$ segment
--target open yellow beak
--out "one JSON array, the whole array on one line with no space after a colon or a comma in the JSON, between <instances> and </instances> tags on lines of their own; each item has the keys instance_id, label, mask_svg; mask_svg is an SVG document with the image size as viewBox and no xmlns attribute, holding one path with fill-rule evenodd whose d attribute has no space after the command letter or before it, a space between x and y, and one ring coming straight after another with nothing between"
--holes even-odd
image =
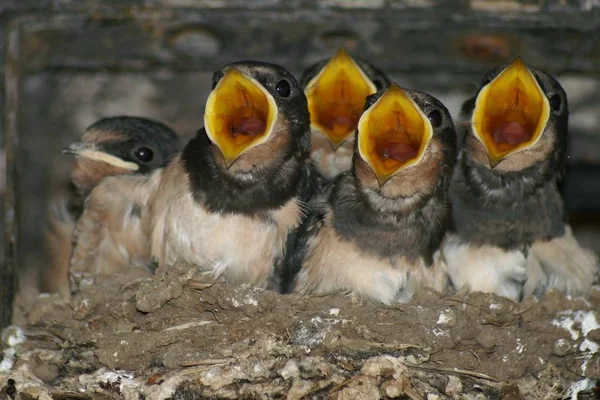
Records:
<instances>
[{"instance_id":1,"label":"open yellow beak","mask_svg":"<svg viewBox=\"0 0 600 400\"><path fill-rule=\"evenodd\" d=\"M367 110L363 114L358 123L358 147L360 156L372 169L376 176L380 187L392 177L401 171L420 162L433 135L433 129L429 120L412 99L397 84L392 84L376 102Z\"/></svg>"},{"instance_id":2,"label":"open yellow beak","mask_svg":"<svg viewBox=\"0 0 600 400\"><path fill-rule=\"evenodd\" d=\"M484 146L488 155L492 168L508 156L532 147L539 141L545 129L550 113L549 103L545 95L535 78L520 58L517 58L479 92L471 121L473 134Z\"/></svg>"},{"instance_id":3,"label":"open yellow beak","mask_svg":"<svg viewBox=\"0 0 600 400\"><path fill-rule=\"evenodd\" d=\"M311 120L311 125L325 134L334 148L338 147L345 139L354 134L367 96L376 92L376 87L357 64L344 50L340 48L335 55L307 85L305 89Z\"/></svg>"},{"instance_id":4,"label":"open yellow beak","mask_svg":"<svg viewBox=\"0 0 600 400\"><path fill-rule=\"evenodd\" d=\"M210 139L220 150L224 157L226 167L230 167L241 155L250 149L266 142L272 133L274 125L278 115L278 109L273 97L260 83L234 68L228 70L210 94L207 101L204 117L204 123L207 134Z\"/></svg>"}]
</instances>

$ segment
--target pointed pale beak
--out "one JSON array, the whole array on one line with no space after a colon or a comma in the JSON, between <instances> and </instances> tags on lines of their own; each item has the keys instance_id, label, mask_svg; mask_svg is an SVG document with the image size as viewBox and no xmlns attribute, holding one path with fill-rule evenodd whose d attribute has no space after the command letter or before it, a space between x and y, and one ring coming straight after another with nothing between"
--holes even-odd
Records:
<instances>
[{"instance_id":1,"label":"pointed pale beak","mask_svg":"<svg viewBox=\"0 0 600 400\"><path fill-rule=\"evenodd\" d=\"M139 170L139 165L133 162L123 160L123 159L107 153L99 149L95 144L83 141L78 141L67 146L62 150L63 154L67 154L74 155L79 158L83 158L89 160L103 162L118 168L133 171Z\"/></svg>"},{"instance_id":2,"label":"pointed pale beak","mask_svg":"<svg viewBox=\"0 0 600 400\"><path fill-rule=\"evenodd\" d=\"M266 142L272 133L278 114L278 109L273 97L260 83L236 69L232 68L228 70L210 94L207 101L204 119L205 128L209 138L220 150L224 158L227 169L243 154L252 148Z\"/></svg>"},{"instance_id":3,"label":"pointed pale beak","mask_svg":"<svg viewBox=\"0 0 600 400\"><path fill-rule=\"evenodd\" d=\"M358 124L358 147L361 158L371 167L381 188L390 178L409 167L416 165L422 160L426 149L433 135L433 128L428 118L411 98L397 84L392 84L376 102L362 114Z\"/></svg>"},{"instance_id":4,"label":"pointed pale beak","mask_svg":"<svg viewBox=\"0 0 600 400\"><path fill-rule=\"evenodd\" d=\"M312 127L324 133L334 148L338 147L343 141L354 134L367 96L376 92L377 90L374 84L351 57L341 48L335 55L307 85L305 89L311 120Z\"/></svg>"},{"instance_id":5,"label":"pointed pale beak","mask_svg":"<svg viewBox=\"0 0 600 400\"><path fill-rule=\"evenodd\" d=\"M546 96L533 75L520 58L517 58L490 82L482 88L477 97L471 122L473 134L485 147L492 168L511 155L535 146L542 136L550 114L550 107Z\"/></svg>"}]
</instances>

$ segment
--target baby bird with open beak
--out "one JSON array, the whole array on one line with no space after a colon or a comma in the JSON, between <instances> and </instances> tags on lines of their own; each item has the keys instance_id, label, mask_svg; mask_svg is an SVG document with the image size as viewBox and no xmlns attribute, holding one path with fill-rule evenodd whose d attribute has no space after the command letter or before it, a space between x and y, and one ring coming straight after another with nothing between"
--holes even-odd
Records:
<instances>
[{"instance_id":1,"label":"baby bird with open beak","mask_svg":"<svg viewBox=\"0 0 600 400\"><path fill-rule=\"evenodd\" d=\"M445 290L447 278L441 265L438 249L450 219L450 212L447 191L455 160L456 137L452 118L443 104L428 94L401 88L395 83L368 97L359 121L351 171L340 174L312 204L314 211L303 228L297 246L297 252L290 264L295 268L291 291L305 294L344 290L387 304L408 300L421 287L430 287L440 291Z\"/></svg>"},{"instance_id":2,"label":"baby bird with open beak","mask_svg":"<svg viewBox=\"0 0 600 400\"><path fill-rule=\"evenodd\" d=\"M320 180L310 161L310 122L305 95L295 78L282 67L264 62L245 61L226 65L214 74L212 91L207 101L204 118L205 125L189 143L178 157L160 173L150 178L151 185L157 188L149 207L152 254L160 266L169 267L180 259L197 267L197 274L209 281L222 280L232 284L250 283L263 288L280 289L279 277L287 247L304 218L306 203L316 191Z\"/></svg>"},{"instance_id":3,"label":"baby bird with open beak","mask_svg":"<svg viewBox=\"0 0 600 400\"><path fill-rule=\"evenodd\" d=\"M452 232L447 236L443 248L443 253L451 281L457 289L490 292L517 300L524 296L539 295L550 289L557 289L572 295L584 293L593 283L598 273L598 260L591 252L580 247L568 226L565 206L557 185L564 176L568 128L568 108L566 95L560 84L549 74L527 66L518 58L509 64L493 70L486 75L475 97L463 106L463 116L470 121L450 188L453 214Z\"/></svg>"},{"instance_id":4,"label":"baby bird with open beak","mask_svg":"<svg viewBox=\"0 0 600 400\"><path fill-rule=\"evenodd\" d=\"M338 174L351 169L356 128L367 96L387 87L391 83L385 74L369 63L363 60L354 59L341 48L331 59L318 62L307 69L303 74L301 82L307 97L311 120L312 139L311 150L311 156L322 174L328 179L332 179Z\"/></svg>"},{"instance_id":5,"label":"baby bird with open beak","mask_svg":"<svg viewBox=\"0 0 600 400\"><path fill-rule=\"evenodd\" d=\"M69 295L68 269L73 248L72 242L75 225L83 211L84 201L92 190L104 179L110 176L130 174L142 175L165 165L177 151L181 150L181 144L177 135L170 128L159 122L140 117L118 116L99 120L86 129L80 141L71 144L62 151L66 154L73 154L76 158L71 174L70 186L67 191L59 193L50 200L44 232L44 242L48 256L48 264L40 273L40 284L42 292L59 293L65 296ZM117 214L108 216L108 220L117 218ZM118 225L122 225L125 221L119 219Z\"/></svg>"}]
</instances>

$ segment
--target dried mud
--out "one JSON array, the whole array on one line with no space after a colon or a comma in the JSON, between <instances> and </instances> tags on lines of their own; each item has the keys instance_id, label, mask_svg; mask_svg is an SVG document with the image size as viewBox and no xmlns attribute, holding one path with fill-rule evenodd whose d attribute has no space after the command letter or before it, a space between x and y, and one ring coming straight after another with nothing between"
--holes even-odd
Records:
<instances>
[{"instance_id":1,"label":"dried mud","mask_svg":"<svg viewBox=\"0 0 600 400\"><path fill-rule=\"evenodd\" d=\"M426 291L408 303L389 308L341 293L310 297L282 295L248 286L206 285L176 274L172 274L163 274L150 279L125 283L123 276L99 278L70 301L47 295L39 296L31 311L3 333L4 358L0 367L0 399L16 398L27 399L102 399L301 398L366 399L389 398L431 399L524 399L599 398L600 360L600 288L595 287L586 298L567 298L552 292L542 300L525 299L521 304L481 292L445 297ZM6 383L13 378L14 387Z\"/></svg>"}]
</instances>

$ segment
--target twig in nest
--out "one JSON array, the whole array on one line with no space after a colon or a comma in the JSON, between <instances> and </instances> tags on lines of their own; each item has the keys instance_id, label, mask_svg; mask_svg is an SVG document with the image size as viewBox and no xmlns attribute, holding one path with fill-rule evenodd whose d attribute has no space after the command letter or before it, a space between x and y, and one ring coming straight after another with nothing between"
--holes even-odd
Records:
<instances>
[{"instance_id":1,"label":"twig in nest","mask_svg":"<svg viewBox=\"0 0 600 400\"><path fill-rule=\"evenodd\" d=\"M342 388L346 386L354 380L362 377L365 375L355 375L351 377L338 384L329 390L329 396L331 397L334 393L338 391Z\"/></svg>"},{"instance_id":2,"label":"twig in nest","mask_svg":"<svg viewBox=\"0 0 600 400\"><path fill-rule=\"evenodd\" d=\"M206 371L214 367L215 366L219 366L226 365L226 363L222 364L200 365L187 367L186 369L179 370L176 375L192 375Z\"/></svg>"},{"instance_id":3,"label":"twig in nest","mask_svg":"<svg viewBox=\"0 0 600 400\"><path fill-rule=\"evenodd\" d=\"M516 316L523 314L533 309L534 307L533 305L522 310L520 310L514 313L513 315Z\"/></svg>"},{"instance_id":4,"label":"twig in nest","mask_svg":"<svg viewBox=\"0 0 600 400\"><path fill-rule=\"evenodd\" d=\"M341 347L348 348L352 350L372 349L374 348L386 350L398 350L415 349L419 349L430 353L431 348L424 348L420 346L414 344L392 343L385 343L348 339L343 337L334 344L328 347Z\"/></svg>"},{"instance_id":5,"label":"twig in nest","mask_svg":"<svg viewBox=\"0 0 600 400\"><path fill-rule=\"evenodd\" d=\"M189 280L185 285L186 287L197 290L201 290L209 288L213 286L213 284L211 283L207 283L197 280Z\"/></svg>"},{"instance_id":6,"label":"twig in nest","mask_svg":"<svg viewBox=\"0 0 600 400\"><path fill-rule=\"evenodd\" d=\"M226 359L210 359L194 361L187 361L182 363L181 366L183 367L204 366L222 365L227 364L231 361L232 361L231 357Z\"/></svg>"},{"instance_id":7,"label":"twig in nest","mask_svg":"<svg viewBox=\"0 0 600 400\"><path fill-rule=\"evenodd\" d=\"M474 355L473 356L477 359L478 363L479 366L481 363L480 357L479 357L475 351L471 350L470 349L470 353Z\"/></svg>"},{"instance_id":8,"label":"twig in nest","mask_svg":"<svg viewBox=\"0 0 600 400\"><path fill-rule=\"evenodd\" d=\"M463 300L454 298L448 298L444 300L446 301L453 302L466 305L477 308L483 311L490 311L486 308L475 304L469 303Z\"/></svg>"},{"instance_id":9,"label":"twig in nest","mask_svg":"<svg viewBox=\"0 0 600 400\"><path fill-rule=\"evenodd\" d=\"M433 367L409 363L403 363L408 367L430 371L441 372L452 374L463 375L473 377L490 381L495 382L500 382L500 380L494 377L473 371L459 369L455 368Z\"/></svg>"},{"instance_id":10,"label":"twig in nest","mask_svg":"<svg viewBox=\"0 0 600 400\"><path fill-rule=\"evenodd\" d=\"M119 292L120 293L124 292L125 290L129 288L140 284L148 278L139 278L124 284L120 287Z\"/></svg>"},{"instance_id":11,"label":"twig in nest","mask_svg":"<svg viewBox=\"0 0 600 400\"><path fill-rule=\"evenodd\" d=\"M200 326L208 325L213 323L212 321L198 320L200 321L195 321L175 326L172 326L163 330L163 332L171 331L176 330L181 330L190 328Z\"/></svg>"},{"instance_id":12,"label":"twig in nest","mask_svg":"<svg viewBox=\"0 0 600 400\"><path fill-rule=\"evenodd\" d=\"M50 394L52 399L55 400L70 400L68 399L77 400L91 400L92 398L90 396L74 392L66 391L56 391L58 392L53 392Z\"/></svg>"},{"instance_id":13,"label":"twig in nest","mask_svg":"<svg viewBox=\"0 0 600 400\"><path fill-rule=\"evenodd\" d=\"M211 313L218 324L221 324L221 322L217 316L217 312L215 312L217 311L210 309L205 310Z\"/></svg>"}]
</instances>

